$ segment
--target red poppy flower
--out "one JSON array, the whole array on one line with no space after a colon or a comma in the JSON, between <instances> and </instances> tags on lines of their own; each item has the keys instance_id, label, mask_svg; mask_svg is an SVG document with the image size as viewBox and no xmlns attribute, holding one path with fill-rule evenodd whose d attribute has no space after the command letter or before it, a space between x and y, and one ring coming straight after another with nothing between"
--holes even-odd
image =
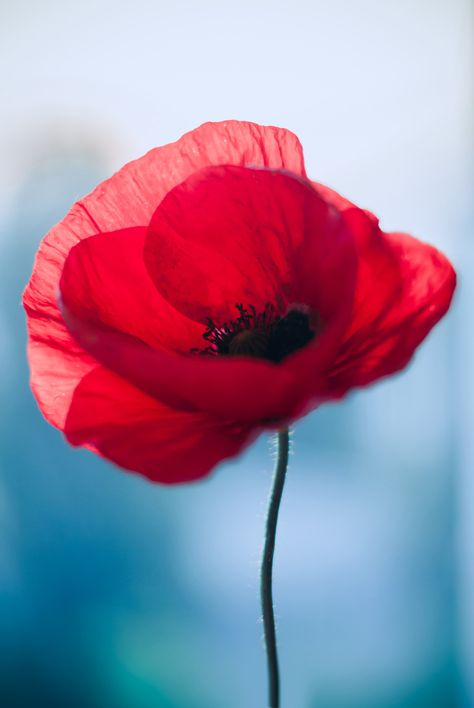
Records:
<instances>
[{"instance_id":1,"label":"red poppy flower","mask_svg":"<svg viewBox=\"0 0 474 708\"><path fill-rule=\"evenodd\" d=\"M300 417L318 405L403 368L419 344L448 309L455 285L455 274L448 260L437 250L405 234L387 234L380 230L377 219L327 188L307 180L300 143L290 131L243 122L208 123L129 164L78 203L42 241L24 298L28 321L31 385L43 414L74 445L83 445L124 467L166 484L204 477L219 461L237 454L265 429L276 429Z\"/></svg>"}]
</instances>

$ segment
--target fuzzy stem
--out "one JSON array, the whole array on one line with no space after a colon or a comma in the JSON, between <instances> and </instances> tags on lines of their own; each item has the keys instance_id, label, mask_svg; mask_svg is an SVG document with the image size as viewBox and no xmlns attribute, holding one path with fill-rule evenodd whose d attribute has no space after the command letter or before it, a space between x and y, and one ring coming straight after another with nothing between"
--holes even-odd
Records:
<instances>
[{"instance_id":1,"label":"fuzzy stem","mask_svg":"<svg viewBox=\"0 0 474 708\"><path fill-rule=\"evenodd\" d=\"M283 429L277 434L278 448L276 465L268 509L266 524L264 548L261 569L261 602L268 671L268 688L269 708L280 708L279 687L279 674L272 592L272 577L273 561L278 514L282 495L288 463L289 449L289 429Z\"/></svg>"}]
</instances>

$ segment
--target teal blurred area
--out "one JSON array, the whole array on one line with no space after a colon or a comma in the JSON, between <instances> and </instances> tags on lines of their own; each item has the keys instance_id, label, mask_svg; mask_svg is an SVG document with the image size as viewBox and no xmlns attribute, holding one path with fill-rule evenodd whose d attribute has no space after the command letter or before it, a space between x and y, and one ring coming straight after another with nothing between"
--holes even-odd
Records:
<instances>
[{"instance_id":1,"label":"teal blurred area","mask_svg":"<svg viewBox=\"0 0 474 708\"><path fill-rule=\"evenodd\" d=\"M474 519L473 442L474 384L472 199L472 10L469 0L334 1L188 2L70 2L21 0L0 7L2 109L0 187L0 391L2 403L0 450L0 704L1 708L259 708L265 704L265 664L259 615L258 578L266 500L271 479L273 442L262 437L240 460L221 466L207 481L168 489L119 470L86 451L73 449L42 419L29 389L24 316L19 302L41 237L74 202L123 163L209 119L244 118L291 128L304 143L308 173L383 217L383 228L411 232L443 249L454 261L462 281L451 313L424 344L406 372L308 416L294 429L292 458L279 526L275 566L275 598L282 671L283 708L449 708L474 706Z\"/></svg>"}]
</instances>

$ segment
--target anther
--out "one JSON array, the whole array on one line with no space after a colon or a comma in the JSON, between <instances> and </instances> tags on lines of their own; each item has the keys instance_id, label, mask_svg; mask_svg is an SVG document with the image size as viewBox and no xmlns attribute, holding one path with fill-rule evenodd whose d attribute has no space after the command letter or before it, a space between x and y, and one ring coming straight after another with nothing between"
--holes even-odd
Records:
<instances>
[{"instance_id":1,"label":"anther","mask_svg":"<svg viewBox=\"0 0 474 708\"><path fill-rule=\"evenodd\" d=\"M297 305L290 307L286 314L282 316L277 311L274 305L267 303L262 312L257 313L256 308L250 305L246 308L241 304L236 304L236 308L239 314L237 318L218 326L212 319L208 319L203 338L208 342L208 346L201 350L193 350L194 353L217 356L247 356L266 359L277 363L293 352L303 347L313 339L316 334L307 308Z\"/></svg>"}]
</instances>

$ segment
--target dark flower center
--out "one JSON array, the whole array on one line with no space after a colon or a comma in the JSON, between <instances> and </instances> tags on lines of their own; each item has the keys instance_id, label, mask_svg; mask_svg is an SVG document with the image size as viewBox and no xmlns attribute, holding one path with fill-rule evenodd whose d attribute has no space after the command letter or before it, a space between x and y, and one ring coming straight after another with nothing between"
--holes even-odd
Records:
<instances>
[{"instance_id":1,"label":"dark flower center","mask_svg":"<svg viewBox=\"0 0 474 708\"><path fill-rule=\"evenodd\" d=\"M270 360L278 363L290 354L306 345L314 338L316 333L306 308L298 306L290 307L286 314L281 316L272 304L267 304L262 312L258 313L252 305L246 308L241 304L236 304L236 308L239 313L238 317L221 325L216 325L212 319L208 319L207 328L202 337L210 344L203 349L194 349L193 352L206 355L248 356Z\"/></svg>"}]
</instances>

